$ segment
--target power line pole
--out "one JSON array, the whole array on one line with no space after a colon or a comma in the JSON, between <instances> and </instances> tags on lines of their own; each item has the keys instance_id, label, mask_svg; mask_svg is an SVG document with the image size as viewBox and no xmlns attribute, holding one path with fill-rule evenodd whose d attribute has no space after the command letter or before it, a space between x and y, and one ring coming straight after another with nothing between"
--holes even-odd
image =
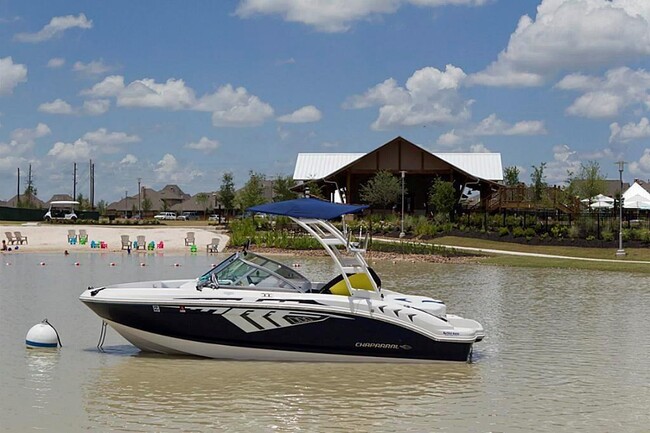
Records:
<instances>
[{"instance_id":1,"label":"power line pole","mask_svg":"<svg viewBox=\"0 0 650 433\"><path fill-rule=\"evenodd\" d=\"M17 189L16 202L16 206L17 208L20 204L20 169L18 166L17 171Z\"/></svg>"},{"instance_id":2,"label":"power line pole","mask_svg":"<svg viewBox=\"0 0 650 433\"><path fill-rule=\"evenodd\" d=\"M89 189L90 187L89 196L90 206L91 210L94 210L94 165L91 159L89 162L89 174L90 172L89 179L90 184Z\"/></svg>"},{"instance_id":3,"label":"power line pole","mask_svg":"<svg viewBox=\"0 0 650 433\"><path fill-rule=\"evenodd\" d=\"M141 204L141 179L139 176L138 181L138 214L140 219L142 219Z\"/></svg>"},{"instance_id":4,"label":"power line pole","mask_svg":"<svg viewBox=\"0 0 650 433\"><path fill-rule=\"evenodd\" d=\"M32 166L33 165L29 164L28 179L26 191L27 195L27 199L28 203L32 203L33 191L32 167ZM29 204L28 207L32 207Z\"/></svg>"},{"instance_id":5,"label":"power line pole","mask_svg":"<svg viewBox=\"0 0 650 433\"><path fill-rule=\"evenodd\" d=\"M75 200L76 200L76 196L77 176L77 166L76 162L74 163L73 164L73 195L72 199Z\"/></svg>"}]
</instances>

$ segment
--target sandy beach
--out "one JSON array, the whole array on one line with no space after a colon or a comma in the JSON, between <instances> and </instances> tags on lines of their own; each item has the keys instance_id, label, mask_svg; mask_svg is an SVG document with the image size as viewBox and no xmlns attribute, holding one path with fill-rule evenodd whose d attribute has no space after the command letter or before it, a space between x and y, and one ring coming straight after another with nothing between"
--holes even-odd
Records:
<instances>
[{"instance_id":1,"label":"sandy beach","mask_svg":"<svg viewBox=\"0 0 650 433\"><path fill-rule=\"evenodd\" d=\"M128 235L131 242L136 241L137 236L144 236L147 244L153 241L156 245L155 251L162 252L182 253L191 251L191 247L184 243L189 231L194 233L197 252L206 252L206 247L215 237L220 240L218 249L222 252L230 238L225 234L214 230L192 227L136 226L69 225L64 224L25 223L21 224L0 226L0 236L3 240L7 241L7 236L4 232L20 232L23 237L27 237L27 243L12 245L9 241L6 245L14 252L28 253L33 252L62 252L66 250L70 252L111 252L128 251L122 248L121 235ZM83 246L78 242L72 244L68 242L68 230L75 230L76 234L81 230L86 230L88 237L87 243ZM91 248L92 240L96 243L104 242L107 247L103 249L99 248ZM163 248L158 248L161 241Z\"/></svg>"}]
</instances>

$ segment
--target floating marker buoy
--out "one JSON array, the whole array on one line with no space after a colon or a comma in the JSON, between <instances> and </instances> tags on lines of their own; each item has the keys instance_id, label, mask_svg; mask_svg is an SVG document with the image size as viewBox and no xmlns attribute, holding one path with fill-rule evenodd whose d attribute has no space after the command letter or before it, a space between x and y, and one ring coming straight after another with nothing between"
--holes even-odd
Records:
<instances>
[{"instance_id":1,"label":"floating marker buoy","mask_svg":"<svg viewBox=\"0 0 650 433\"><path fill-rule=\"evenodd\" d=\"M141 268L142 267L146 266L146 264L144 263L140 263Z\"/></svg>"},{"instance_id":2,"label":"floating marker buoy","mask_svg":"<svg viewBox=\"0 0 650 433\"><path fill-rule=\"evenodd\" d=\"M298 267L302 266L298 263L293 263L292 267L293 266L294 267Z\"/></svg>"},{"instance_id":3,"label":"floating marker buoy","mask_svg":"<svg viewBox=\"0 0 650 433\"><path fill-rule=\"evenodd\" d=\"M74 265L76 266L80 266L80 262L75 262Z\"/></svg>"},{"instance_id":4,"label":"floating marker buoy","mask_svg":"<svg viewBox=\"0 0 650 433\"><path fill-rule=\"evenodd\" d=\"M211 263L211 267L214 268L217 266L217 265L213 263L212 265Z\"/></svg>"},{"instance_id":5,"label":"floating marker buoy","mask_svg":"<svg viewBox=\"0 0 650 433\"><path fill-rule=\"evenodd\" d=\"M112 262L108 265L112 267L116 266L117 265L113 262Z\"/></svg>"},{"instance_id":6,"label":"floating marker buoy","mask_svg":"<svg viewBox=\"0 0 650 433\"><path fill-rule=\"evenodd\" d=\"M179 267L182 266L178 263L174 263L173 267L174 266L175 267Z\"/></svg>"},{"instance_id":7,"label":"floating marker buoy","mask_svg":"<svg viewBox=\"0 0 650 433\"><path fill-rule=\"evenodd\" d=\"M40 262L40 266L45 266L45 262Z\"/></svg>"},{"instance_id":8,"label":"floating marker buoy","mask_svg":"<svg viewBox=\"0 0 650 433\"><path fill-rule=\"evenodd\" d=\"M42 322L33 326L28 332L26 336L26 344L27 348L35 349L48 348L56 348L60 343L57 332L51 324L46 319Z\"/></svg>"},{"instance_id":9,"label":"floating marker buoy","mask_svg":"<svg viewBox=\"0 0 650 433\"><path fill-rule=\"evenodd\" d=\"M12 264L8 262L7 261L6 266L10 266Z\"/></svg>"}]
</instances>

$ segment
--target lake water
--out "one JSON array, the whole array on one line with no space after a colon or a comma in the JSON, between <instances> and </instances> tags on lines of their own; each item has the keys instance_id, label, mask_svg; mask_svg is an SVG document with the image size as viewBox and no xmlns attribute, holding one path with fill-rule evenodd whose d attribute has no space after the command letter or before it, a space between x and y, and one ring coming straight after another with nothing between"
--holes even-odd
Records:
<instances>
[{"instance_id":1,"label":"lake water","mask_svg":"<svg viewBox=\"0 0 650 433\"><path fill-rule=\"evenodd\" d=\"M86 286L148 279L194 277L219 260L214 256L125 255L117 254L44 255L19 253L0 255L0 432L152 431L349 432L648 432L650 428L650 321L650 290L647 277L635 274L413 263L375 263L385 287L444 299L450 312L476 319L486 328L487 338L475 346L474 363L444 363L420 365L235 362L141 354L109 328L103 354L96 349L101 321L77 299ZM64 347L56 351L27 350L23 342L30 327L47 317L59 332ZM312 267L321 279L332 270L325 259L286 258L287 263L300 262L302 272Z\"/></svg>"}]
</instances>

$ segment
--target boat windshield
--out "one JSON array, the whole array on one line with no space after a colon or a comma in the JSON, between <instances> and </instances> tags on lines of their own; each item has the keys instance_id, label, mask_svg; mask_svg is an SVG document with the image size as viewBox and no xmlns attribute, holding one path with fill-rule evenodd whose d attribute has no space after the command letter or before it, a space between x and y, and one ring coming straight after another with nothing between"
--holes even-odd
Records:
<instances>
[{"instance_id":1,"label":"boat windshield","mask_svg":"<svg viewBox=\"0 0 650 433\"><path fill-rule=\"evenodd\" d=\"M257 288L267 290L294 291L306 292L312 287L308 279L290 267L270 259L250 252L234 254L214 268L199 278L197 287L201 287L213 285L218 287L229 286L236 286L242 288Z\"/></svg>"}]
</instances>

